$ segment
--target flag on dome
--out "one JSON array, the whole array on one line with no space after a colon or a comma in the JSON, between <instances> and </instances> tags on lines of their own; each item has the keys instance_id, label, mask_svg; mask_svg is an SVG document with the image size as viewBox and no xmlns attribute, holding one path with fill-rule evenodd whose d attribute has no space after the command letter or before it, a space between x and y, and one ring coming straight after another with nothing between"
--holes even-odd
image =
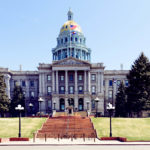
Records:
<instances>
[{"instance_id":1,"label":"flag on dome","mask_svg":"<svg viewBox=\"0 0 150 150\"><path fill-rule=\"evenodd\" d=\"M76 34L76 32L72 32L72 35Z\"/></svg>"},{"instance_id":2,"label":"flag on dome","mask_svg":"<svg viewBox=\"0 0 150 150\"><path fill-rule=\"evenodd\" d=\"M76 28L78 26L76 25L70 25L70 29L72 30Z\"/></svg>"}]
</instances>

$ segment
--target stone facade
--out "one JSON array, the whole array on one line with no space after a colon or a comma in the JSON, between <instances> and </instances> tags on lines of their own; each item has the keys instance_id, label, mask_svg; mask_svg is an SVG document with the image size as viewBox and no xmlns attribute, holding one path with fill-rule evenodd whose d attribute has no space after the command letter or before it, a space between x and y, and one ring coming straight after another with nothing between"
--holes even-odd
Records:
<instances>
[{"instance_id":1,"label":"stone facade","mask_svg":"<svg viewBox=\"0 0 150 150\"><path fill-rule=\"evenodd\" d=\"M60 31L59 37L57 39L57 44L56 48L52 49L53 56L53 60L52 64L48 64L40 63L38 67L38 71L12 71L6 68L0 68L0 73L4 74L5 80L7 87L6 91L10 99L12 98L14 86L17 81L23 89L25 96L26 100L26 114L28 115L30 111L29 102L33 104L32 114L36 114L39 110L39 104L38 100L40 96L44 100L41 104L40 110L45 114L50 114L53 110L60 111L66 111L66 109L69 105L73 106L74 111L87 111L92 115L96 110L102 114L100 115L107 115L106 106L109 102L115 104L115 99L118 87L121 81L123 81L127 87L129 82L125 79L129 71L121 70L105 70L103 63L91 63L91 50L86 47L85 38L83 34L79 25L72 20L73 14L70 10L68 13L68 20L62 27ZM95 102L96 97L100 98L98 103Z\"/></svg>"}]
</instances>

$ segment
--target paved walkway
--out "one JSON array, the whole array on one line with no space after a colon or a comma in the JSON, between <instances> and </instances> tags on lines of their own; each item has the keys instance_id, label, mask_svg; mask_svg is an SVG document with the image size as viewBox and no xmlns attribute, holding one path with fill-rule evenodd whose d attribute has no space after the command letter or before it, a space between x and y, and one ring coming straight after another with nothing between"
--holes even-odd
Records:
<instances>
[{"instance_id":1,"label":"paved walkway","mask_svg":"<svg viewBox=\"0 0 150 150\"><path fill-rule=\"evenodd\" d=\"M35 146L0 146L0 150L150 150L150 146L148 145L143 145L145 146L141 145L110 145L112 146L108 145L80 145L66 146L59 145L59 146L43 145L39 146L33 145Z\"/></svg>"},{"instance_id":2,"label":"paved walkway","mask_svg":"<svg viewBox=\"0 0 150 150\"><path fill-rule=\"evenodd\" d=\"M94 139L85 139L85 141L82 139L73 139L73 141L70 139L59 139L59 142L58 139L47 139L46 141L43 139L36 139L34 143L32 138L31 140L30 138L30 141L25 141L11 142L7 140L3 141L3 143L0 143L0 146L9 145L69 145L67 146L72 145L149 145L150 147L150 142L127 142L111 141L102 141L97 139L96 138L94 142Z\"/></svg>"}]
</instances>

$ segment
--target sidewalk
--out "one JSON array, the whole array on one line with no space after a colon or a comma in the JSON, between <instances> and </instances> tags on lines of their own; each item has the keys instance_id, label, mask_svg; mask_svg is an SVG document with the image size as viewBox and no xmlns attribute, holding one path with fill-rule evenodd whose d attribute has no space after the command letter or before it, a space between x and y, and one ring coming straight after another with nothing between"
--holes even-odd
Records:
<instances>
[{"instance_id":1,"label":"sidewalk","mask_svg":"<svg viewBox=\"0 0 150 150\"><path fill-rule=\"evenodd\" d=\"M127 142L111 141L102 141L97 139L96 138L94 143L94 139L85 139L85 140L84 142L83 138L79 139L73 139L73 141L70 140L72 139L59 139L59 142L58 139L54 139L50 138L52 139L49 138L45 143L45 139L36 139L34 143L32 138L31 140L30 138L30 141L22 141L12 142L5 140L7 141L3 141L3 143L0 143L0 146L8 146L15 145L19 146L23 145L26 146L31 145L29 146L34 145L32 146L37 145L52 145L59 146L64 145L68 146L73 145L150 145L150 142Z\"/></svg>"}]
</instances>

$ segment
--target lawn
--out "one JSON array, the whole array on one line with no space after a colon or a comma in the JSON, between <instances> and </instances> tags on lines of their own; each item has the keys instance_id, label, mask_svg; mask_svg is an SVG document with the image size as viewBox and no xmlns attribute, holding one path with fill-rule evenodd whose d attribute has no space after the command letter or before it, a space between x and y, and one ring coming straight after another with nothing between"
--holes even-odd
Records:
<instances>
[{"instance_id":1,"label":"lawn","mask_svg":"<svg viewBox=\"0 0 150 150\"><path fill-rule=\"evenodd\" d=\"M18 137L19 123L18 118L0 118L0 138L14 137ZM42 124L46 121L46 118L21 118L21 123L22 137L27 137L32 138L33 136L33 132L34 132L41 128Z\"/></svg>"},{"instance_id":2,"label":"lawn","mask_svg":"<svg viewBox=\"0 0 150 150\"><path fill-rule=\"evenodd\" d=\"M137 140L144 141L150 141L150 118L112 118L112 133L113 137L126 137L128 141L132 141L134 140L139 141ZM107 137L109 136L110 126L109 118L95 118L93 117L91 118L98 135L98 137Z\"/></svg>"}]
</instances>

